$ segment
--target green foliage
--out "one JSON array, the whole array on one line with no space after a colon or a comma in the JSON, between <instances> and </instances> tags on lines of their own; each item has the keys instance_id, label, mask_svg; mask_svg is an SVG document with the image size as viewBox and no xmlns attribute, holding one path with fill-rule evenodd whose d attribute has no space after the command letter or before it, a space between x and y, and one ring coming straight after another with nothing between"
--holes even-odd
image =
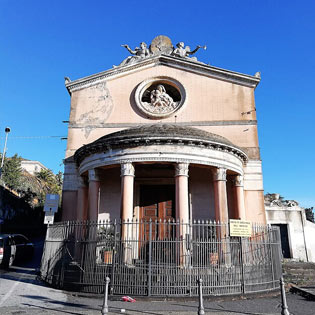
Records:
<instances>
[{"instance_id":1,"label":"green foliage","mask_svg":"<svg viewBox=\"0 0 315 315\"><path fill-rule=\"evenodd\" d=\"M16 153L13 157L9 158L5 158L3 167L3 171L2 178L5 183L10 189L17 190L19 189L21 180L22 173L21 164L21 157L19 157Z\"/></svg>"},{"instance_id":2,"label":"green foliage","mask_svg":"<svg viewBox=\"0 0 315 315\"><path fill-rule=\"evenodd\" d=\"M62 172L58 172L56 175L49 169L43 169L34 176L25 171L22 170L21 165L21 160L23 159L16 154L10 158L5 158L2 178L6 186L15 191L19 193L22 198L29 204L34 207L37 206L43 206L45 199L46 194L59 194L61 197L62 189L62 182L63 176Z\"/></svg>"},{"instance_id":3,"label":"green foliage","mask_svg":"<svg viewBox=\"0 0 315 315\"><path fill-rule=\"evenodd\" d=\"M305 209L306 219L311 222L315 223L314 213L313 211L313 207L309 208L307 208Z\"/></svg>"},{"instance_id":4,"label":"green foliage","mask_svg":"<svg viewBox=\"0 0 315 315\"><path fill-rule=\"evenodd\" d=\"M47 193L51 194L57 194L61 195L62 185L62 172L58 172L55 176L54 173L49 169L42 169L41 171L36 174L36 176L43 184L43 191L46 195Z\"/></svg>"}]
</instances>

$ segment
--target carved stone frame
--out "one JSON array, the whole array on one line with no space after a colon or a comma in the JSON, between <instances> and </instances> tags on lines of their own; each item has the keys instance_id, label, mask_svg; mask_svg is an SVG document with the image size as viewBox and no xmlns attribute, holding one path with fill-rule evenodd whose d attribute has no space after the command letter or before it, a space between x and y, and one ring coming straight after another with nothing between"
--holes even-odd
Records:
<instances>
[{"instance_id":1,"label":"carved stone frame","mask_svg":"<svg viewBox=\"0 0 315 315\"><path fill-rule=\"evenodd\" d=\"M186 100L186 91L184 87L181 83L174 79L169 77L162 76L151 78L144 81L139 84L135 92L135 101L138 109L148 117L154 119L166 118L172 115L176 112L182 108ZM170 85L176 89L180 94L181 99L178 105L172 110L168 112L164 113L153 113L147 110L143 105L141 100L144 92L148 88L154 84L165 84Z\"/></svg>"}]
</instances>

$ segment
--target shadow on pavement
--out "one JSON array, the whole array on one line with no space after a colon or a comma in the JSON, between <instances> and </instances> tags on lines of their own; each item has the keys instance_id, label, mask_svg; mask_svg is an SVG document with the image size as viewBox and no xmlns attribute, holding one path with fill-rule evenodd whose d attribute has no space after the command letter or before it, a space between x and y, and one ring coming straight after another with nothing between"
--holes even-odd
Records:
<instances>
[{"instance_id":1,"label":"shadow on pavement","mask_svg":"<svg viewBox=\"0 0 315 315\"><path fill-rule=\"evenodd\" d=\"M7 272L2 273L0 277L0 278L8 280L17 281L25 283L28 283L39 286L47 287L47 285L39 279L37 277L35 274L35 270L30 269L28 268L16 267L12 267L9 269L5 271Z\"/></svg>"},{"instance_id":2,"label":"shadow on pavement","mask_svg":"<svg viewBox=\"0 0 315 315\"><path fill-rule=\"evenodd\" d=\"M67 311L63 309L60 309L60 310L52 308L39 306L31 304L25 303L22 304L29 307L31 307L47 311L59 312L65 314L71 314L78 315L82 315L82 313L73 312L71 311Z\"/></svg>"},{"instance_id":3,"label":"shadow on pavement","mask_svg":"<svg viewBox=\"0 0 315 315\"><path fill-rule=\"evenodd\" d=\"M75 307L87 309L91 310L95 310L95 308L93 308L89 307L84 304L67 302L60 301L54 300L51 299L43 296L29 295L22 295L22 297L24 297L32 299L44 301L48 303L65 306L68 307Z\"/></svg>"}]
</instances>

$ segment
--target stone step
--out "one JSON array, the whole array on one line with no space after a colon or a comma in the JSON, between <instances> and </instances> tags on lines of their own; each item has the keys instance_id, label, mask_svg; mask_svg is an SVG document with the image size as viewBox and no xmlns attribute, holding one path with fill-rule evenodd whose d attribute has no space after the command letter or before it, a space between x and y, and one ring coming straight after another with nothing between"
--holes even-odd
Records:
<instances>
[{"instance_id":1,"label":"stone step","mask_svg":"<svg viewBox=\"0 0 315 315\"><path fill-rule=\"evenodd\" d=\"M286 283L290 283L295 284L301 286L301 285L310 286L314 286L315 282L315 264L313 263L295 262L290 261L286 261L283 265L283 276Z\"/></svg>"}]
</instances>

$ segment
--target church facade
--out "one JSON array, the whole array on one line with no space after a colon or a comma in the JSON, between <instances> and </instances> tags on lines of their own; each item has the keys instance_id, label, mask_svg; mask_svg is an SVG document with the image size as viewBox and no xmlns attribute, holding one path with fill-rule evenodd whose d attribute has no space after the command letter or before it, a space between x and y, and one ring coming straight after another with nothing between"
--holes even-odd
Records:
<instances>
[{"instance_id":1,"label":"church facade","mask_svg":"<svg viewBox=\"0 0 315 315\"><path fill-rule=\"evenodd\" d=\"M157 36L148 47L144 42L134 50L123 44L130 54L121 64L103 72L72 81L66 77L66 87L71 97L71 104L65 165L63 192L62 220L156 220L179 220L186 223L193 219L226 222L230 219L241 219L266 225L261 162L258 141L254 91L260 81L260 74L249 75L215 67L199 61L193 56L201 47L191 50L181 42L175 47L167 36Z\"/></svg>"}]
</instances>

